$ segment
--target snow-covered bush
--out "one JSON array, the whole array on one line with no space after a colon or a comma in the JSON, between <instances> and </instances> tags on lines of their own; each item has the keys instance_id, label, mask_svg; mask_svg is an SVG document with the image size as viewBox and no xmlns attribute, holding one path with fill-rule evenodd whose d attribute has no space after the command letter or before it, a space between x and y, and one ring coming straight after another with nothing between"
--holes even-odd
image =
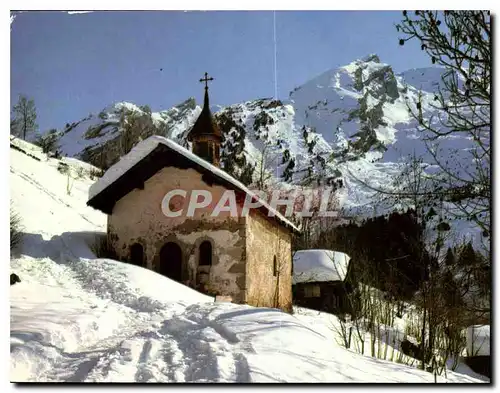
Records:
<instances>
[{"instance_id":1,"label":"snow-covered bush","mask_svg":"<svg viewBox=\"0 0 500 393\"><path fill-rule=\"evenodd\" d=\"M81 178L82 178L86 175L86 171L85 168L80 166L81 167L76 167L75 170L76 177L80 179Z\"/></svg>"},{"instance_id":2,"label":"snow-covered bush","mask_svg":"<svg viewBox=\"0 0 500 393\"><path fill-rule=\"evenodd\" d=\"M67 174L69 171L69 167L66 163L62 162L59 162L58 165L57 170L62 174Z\"/></svg>"},{"instance_id":3,"label":"snow-covered bush","mask_svg":"<svg viewBox=\"0 0 500 393\"><path fill-rule=\"evenodd\" d=\"M21 225L21 220L20 216L16 213L12 207L10 209L10 249L13 250L20 242L22 238Z\"/></svg>"},{"instance_id":4,"label":"snow-covered bush","mask_svg":"<svg viewBox=\"0 0 500 393\"><path fill-rule=\"evenodd\" d=\"M103 170L95 168L94 170L94 168L89 171L89 176L91 180L93 180L102 177L102 176L104 172Z\"/></svg>"}]
</instances>

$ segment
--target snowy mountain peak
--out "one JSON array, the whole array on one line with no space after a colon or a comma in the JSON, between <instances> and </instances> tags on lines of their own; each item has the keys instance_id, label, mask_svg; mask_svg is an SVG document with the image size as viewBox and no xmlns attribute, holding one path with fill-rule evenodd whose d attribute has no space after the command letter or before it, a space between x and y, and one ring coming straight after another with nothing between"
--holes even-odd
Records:
<instances>
[{"instance_id":1,"label":"snowy mountain peak","mask_svg":"<svg viewBox=\"0 0 500 393\"><path fill-rule=\"evenodd\" d=\"M380 59L378 55L374 53L370 54L369 54L361 59L361 61L366 62L373 62L380 63Z\"/></svg>"},{"instance_id":2,"label":"snowy mountain peak","mask_svg":"<svg viewBox=\"0 0 500 393\"><path fill-rule=\"evenodd\" d=\"M424 160L431 160L420 135L416 130L418 125L409 112L408 107L415 109L420 90L422 90L422 112L426 118L434 113L431 105L434 93L440 85L445 69L436 67L413 69L398 74L376 54L369 54L346 65L326 71L294 89L287 100L276 100L272 98L262 98L225 106L214 106L212 112L224 135L221 157L224 170L244 183L270 187L302 186L319 180L343 185L339 191L343 207L351 214L372 215L383 214L384 210L373 198L374 192L363 185L360 180L375 188L386 188L392 186L394 177L401 171L404 158L412 154L424 156ZM137 143L153 134L165 136L185 147L189 147L185 137L202 110L192 97L177 105L159 112L153 112L146 106L139 106L129 102L119 102L109 106L96 115L91 115L65 127L58 142L62 153L75 157L105 169L114 163Z\"/></svg>"}]
</instances>

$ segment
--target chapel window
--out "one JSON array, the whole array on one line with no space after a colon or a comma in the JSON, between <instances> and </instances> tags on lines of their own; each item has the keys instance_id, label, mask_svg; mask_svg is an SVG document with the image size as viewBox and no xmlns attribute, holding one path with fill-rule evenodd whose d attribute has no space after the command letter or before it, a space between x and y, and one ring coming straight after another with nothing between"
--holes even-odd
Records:
<instances>
[{"instance_id":1,"label":"chapel window","mask_svg":"<svg viewBox=\"0 0 500 393\"><path fill-rule=\"evenodd\" d=\"M204 241L200 244L199 249L199 266L208 266L212 265L212 245L210 241Z\"/></svg>"},{"instance_id":2,"label":"chapel window","mask_svg":"<svg viewBox=\"0 0 500 393\"><path fill-rule=\"evenodd\" d=\"M195 154L199 156L199 157L211 162L211 160L212 160L210 156L209 145L207 142L197 142L196 145L196 150Z\"/></svg>"},{"instance_id":3,"label":"chapel window","mask_svg":"<svg viewBox=\"0 0 500 393\"><path fill-rule=\"evenodd\" d=\"M130 251L130 257L131 263L137 266L143 266L144 252L143 247L140 243L136 243L131 246Z\"/></svg>"}]
</instances>

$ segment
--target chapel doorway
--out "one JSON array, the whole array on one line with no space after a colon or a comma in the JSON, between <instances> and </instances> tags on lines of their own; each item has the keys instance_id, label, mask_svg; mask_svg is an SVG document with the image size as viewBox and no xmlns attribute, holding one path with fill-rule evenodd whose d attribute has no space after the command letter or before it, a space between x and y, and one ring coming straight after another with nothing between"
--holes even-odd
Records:
<instances>
[{"instance_id":1,"label":"chapel doorway","mask_svg":"<svg viewBox=\"0 0 500 393\"><path fill-rule=\"evenodd\" d=\"M180 247L176 243L172 242L167 242L162 248L160 252L160 274L168 277L178 282L182 282L182 251Z\"/></svg>"}]
</instances>

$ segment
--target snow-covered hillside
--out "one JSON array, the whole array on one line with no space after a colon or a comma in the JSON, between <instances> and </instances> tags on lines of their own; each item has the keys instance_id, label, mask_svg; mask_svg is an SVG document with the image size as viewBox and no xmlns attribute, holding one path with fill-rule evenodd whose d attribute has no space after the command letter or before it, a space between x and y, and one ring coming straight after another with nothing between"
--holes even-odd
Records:
<instances>
[{"instance_id":1,"label":"snow-covered hillside","mask_svg":"<svg viewBox=\"0 0 500 393\"><path fill-rule=\"evenodd\" d=\"M11 199L15 210L21 217L23 240L11 260L11 270L20 276L21 282L10 287L11 381L128 382L434 382L433 375L417 369L360 355L344 349L337 344L332 331L317 327L312 316L290 315L278 310L215 302L210 298L146 269L115 261L95 258L90 246L105 227L106 217L85 205L92 180L77 168L83 166L76 160L67 161L69 170L62 173L59 160L46 158L39 150L25 143L19 143L22 151L11 149L10 179ZM447 378L439 378L438 382L480 382L473 377L448 371Z\"/></svg>"},{"instance_id":2,"label":"snow-covered hillside","mask_svg":"<svg viewBox=\"0 0 500 393\"><path fill-rule=\"evenodd\" d=\"M133 146L139 141L153 134L157 134L175 139L182 136L194 123L201 110L195 103L194 99L189 99L179 105L160 112L151 112L148 107L140 106L127 102L118 102L103 109L97 114L91 114L79 121L66 124L62 130L58 132L59 136L55 147L60 150L62 154L81 159L99 166L105 169L117 161L123 153L124 146L122 145L125 133L127 138ZM133 128L133 132L126 128L129 124Z\"/></svg>"}]
</instances>

